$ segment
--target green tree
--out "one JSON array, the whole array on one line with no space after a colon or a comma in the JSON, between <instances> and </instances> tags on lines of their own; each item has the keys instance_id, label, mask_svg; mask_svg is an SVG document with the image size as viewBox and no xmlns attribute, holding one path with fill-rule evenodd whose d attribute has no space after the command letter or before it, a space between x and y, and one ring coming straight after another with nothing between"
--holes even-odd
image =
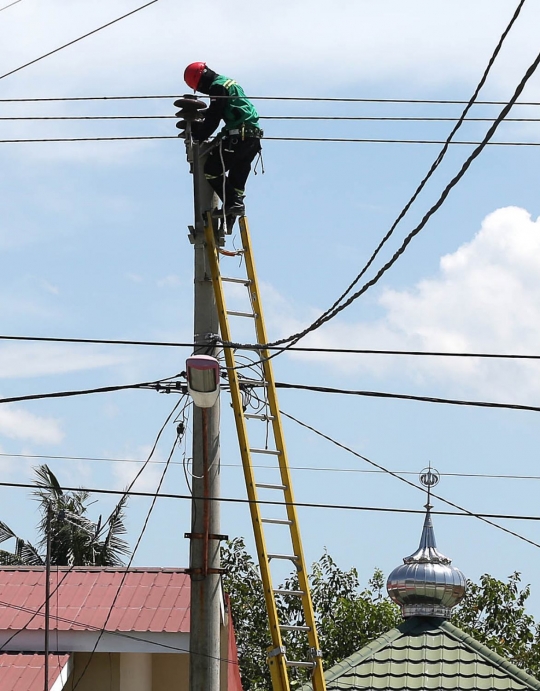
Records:
<instances>
[{"instance_id":1,"label":"green tree","mask_svg":"<svg viewBox=\"0 0 540 691\"><path fill-rule=\"evenodd\" d=\"M400 610L386 595L384 575L377 568L365 589L361 589L356 569L341 570L326 551L313 565L309 578L324 668L329 668L402 622ZM480 642L535 676L540 675L540 626L524 608L530 593L530 586L520 587L520 573L513 573L505 583L485 573L478 583L467 581L467 596L453 612L452 622ZM266 658L270 637L260 574L240 537L226 544L223 553L224 587L231 597L231 609L237 637L241 675L245 691L270 691L271 685ZM303 622L298 598L288 596L276 599L281 618L293 624ZM283 638L289 659L309 659L301 638L295 633L285 632ZM279 588L297 590L299 585L293 576ZM299 675L298 686L306 679Z\"/></svg>"},{"instance_id":2,"label":"green tree","mask_svg":"<svg viewBox=\"0 0 540 691\"><path fill-rule=\"evenodd\" d=\"M399 608L383 595L384 578L381 570L376 570L366 589L361 590L356 569L340 570L326 551L319 561L313 564L309 579L321 649L324 653L323 664L326 669L394 626L400 621ZM271 642L260 574L251 557L247 554L243 539L237 538L225 544L222 559L225 570L224 588L231 598L231 608L237 639L241 675L245 691L264 691L272 689L265 654ZM280 596L276 602L282 620L293 624L302 622L303 618L299 598L291 596ZM310 658L304 637L294 632L283 632L283 640L289 659L305 660ZM299 588L296 576L286 580L280 589L295 590ZM309 678L299 672L297 682L300 686Z\"/></svg>"},{"instance_id":3,"label":"green tree","mask_svg":"<svg viewBox=\"0 0 540 691\"><path fill-rule=\"evenodd\" d=\"M521 578L520 573L515 572L504 582L484 573L478 584L468 580L466 596L454 611L452 618L452 622L480 642L534 676L540 675L540 626L530 614L526 613L525 604L530 595L530 586L520 587Z\"/></svg>"},{"instance_id":4,"label":"green tree","mask_svg":"<svg viewBox=\"0 0 540 691\"><path fill-rule=\"evenodd\" d=\"M4 523L0 521L0 543L15 539L15 551L0 550L0 565L43 565L45 561L44 553L46 549L48 516L50 512L51 556L51 563L55 565L70 566L123 566L122 558L130 553L129 544L121 537L127 532L124 523L127 496L123 496L105 522L100 515L97 523L88 518L87 514L90 504L90 494L84 490L64 492L54 474L46 464L35 468L36 475L34 497L39 503L40 518L38 530L41 537L37 547L19 537Z\"/></svg>"}]
</instances>

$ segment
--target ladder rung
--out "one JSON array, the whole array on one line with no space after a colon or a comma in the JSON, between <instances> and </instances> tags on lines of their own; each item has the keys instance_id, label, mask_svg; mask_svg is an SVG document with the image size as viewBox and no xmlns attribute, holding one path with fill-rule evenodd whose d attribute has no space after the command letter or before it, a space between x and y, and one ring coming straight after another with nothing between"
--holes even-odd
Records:
<instances>
[{"instance_id":1,"label":"ladder rung","mask_svg":"<svg viewBox=\"0 0 540 691\"><path fill-rule=\"evenodd\" d=\"M274 559L290 560L294 562L298 562L298 557L295 555L273 554L269 554L267 555L269 560Z\"/></svg>"},{"instance_id":2,"label":"ladder rung","mask_svg":"<svg viewBox=\"0 0 540 691\"><path fill-rule=\"evenodd\" d=\"M269 385L267 381L263 380L257 380L238 377L238 384L241 385L248 385L264 387L268 387ZM256 364L258 363L253 363Z\"/></svg>"},{"instance_id":3,"label":"ladder rung","mask_svg":"<svg viewBox=\"0 0 540 691\"><path fill-rule=\"evenodd\" d=\"M243 284L247 286L251 284L251 281L248 279L225 277L222 276L221 279L224 282Z\"/></svg>"},{"instance_id":4,"label":"ladder rung","mask_svg":"<svg viewBox=\"0 0 540 691\"><path fill-rule=\"evenodd\" d=\"M303 625L281 625L278 627L282 630L291 631L300 631L307 632L311 630L311 627Z\"/></svg>"},{"instance_id":5,"label":"ladder rung","mask_svg":"<svg viewBox=\"0 0 540 691\"><path fill-rule=\"evenodd\" d=\"M298 590L297 590L275 589L273 590L274 594L287 595L302 597L305 593L304 591Z\"/></svg>"},{"instance_id":6,"label":"ladder rung","mask_svg":"<svg viewBox=\"0 0 540 691\"><path fill-rule=\"evenodd\" d=\"M256 419L266 421L271 421L275 419L275 416L258 414L244 414L244 417L248 419Z\"/></svg>"},{"instance_id":7,"label":"ladder rung","mask_svg":"<svg viewBox=\"0 0 540 691\"><path fill-rule=\"evenodd\" d=\"M284 525L292 525L292 521L287 519L269 518L261 518L261 522L265 523Z\"/></svg>"},{"instance_id":8,"label":"ladder rung","mask_svg":"<svg viewBox=\"0 0 540 691\"><path fill-rule=\"evenodd\" d=\"M284 485L280 485L263 483L256 483L256 487L259 488L267 489L280 490L286 490L288 486Z\"/></svg>"},{"instance_id":9,"label":"ladder rung","mask_svg":"<svg viewBox=\"0 0 540 691\"><path fill-rule=\"evenodd\" d=\"M289 667L310 668L314 668L316 663L312 662L292 661L287 660L285 664Z\"/></svg>"},{"instance_id":10,"label":"ladder rung","mask_svg":"<svg viewBox=\"0 0 540 691\"><path fill-rule=\"evenodd\" d=\"M251 313L238 311L227 311L227 315L232 316L244 317L253 318L257 318L257 316L255 313Z\"/></svg>"},{"instance_id":11,"label":"ladder rung","mask_svg":"<svg viewBox=\"0 0 540 691\"><path fill-rule=\"evenodd\" d=\"M277 456L281 455L281 451L277 450L265 449L254 448L250 448L250 452L253 453L272 455L276 455Z\"/></svg>"}]
</instances>

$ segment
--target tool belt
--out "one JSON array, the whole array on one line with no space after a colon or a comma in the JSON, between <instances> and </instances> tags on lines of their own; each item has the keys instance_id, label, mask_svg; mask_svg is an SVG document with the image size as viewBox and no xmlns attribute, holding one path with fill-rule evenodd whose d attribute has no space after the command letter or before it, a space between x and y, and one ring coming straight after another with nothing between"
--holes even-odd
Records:
<instances>
[{"instance_id":1,"label":"tool belt","mask_svg":"<svg viewBox=\"0 0 540 691\"><path fill-rule=\"evenodd\" d=\"M225 130L224 135L227 136L240 136L242 140L252 137L257 138L262 138L264 134L263 130L259 128L247 125L242 125L238 128L231 129L229 130Z\"/></svg>"}]
</instances>

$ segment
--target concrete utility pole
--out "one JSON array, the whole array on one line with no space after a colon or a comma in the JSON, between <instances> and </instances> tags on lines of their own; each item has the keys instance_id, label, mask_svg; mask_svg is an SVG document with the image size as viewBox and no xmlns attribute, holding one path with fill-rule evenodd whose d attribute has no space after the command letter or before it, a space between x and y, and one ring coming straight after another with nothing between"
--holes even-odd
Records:
<instances>
[{"instance_id":1,"label":"concrete utility pole","mask_svg":"<svg viewBox=\"0 0 540 691\"><path fill-rule=\"evenodd\" d=\"M193 404L193 446L192 515L190 539L191 610L190 631L190 691L220 691L220 630L221 620L220 515L219 503L215 500L220 495L220 460L219 429L220 413L219 401L211 408L199 408ZM177 115L184 118L186 125L186 149L193 176L195 221L189 237L194 247L194 332L195 354L217 356L213 338L218 332L219 327L212 283L207 262L207 253L204 236L204 212L213 207L213 191L206 181L203 173L204 157L200 156L199 144L191 142L190 123L205 104L188 95L174 103L182 109Z\"/></svg>"}]
</instances>

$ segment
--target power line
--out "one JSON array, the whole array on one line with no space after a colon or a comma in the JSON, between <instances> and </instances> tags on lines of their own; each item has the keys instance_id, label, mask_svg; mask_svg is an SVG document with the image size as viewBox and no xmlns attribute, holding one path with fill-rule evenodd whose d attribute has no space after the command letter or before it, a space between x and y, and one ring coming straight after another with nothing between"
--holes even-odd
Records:
<instances>
[{"instance_id":1,"label":"power line","mask_svg":"<svg viewBox=\"0 0 540 691\"><path fill-rule=\"evenodd\" d=\"M458 122L461 118L451 117L407 116L332 116L327 115L319 116L304 115L284 116L270 116L260 115L259 120L282 121L328 121L393 122ZM93 115L91 116L1 116L0 121L84 121L147 120L178 119L173 115ZM540 118L532 117L506 118L504 122L540 122ZM465 117L463 122L494 122L496 118L490 117Z\"/></svg>"},{"instance_id":2,"label":"power line","mask_svg":"<svg viewBox=\"0 0 540 691\"><path fill-rule=\"evenodd\" d=\"M159 0L151 0L151 1L93 30L63 45L8 72L0 75L0 80L44 59L45 58L62 50L65 48L70 46L122 20L157 2Z\"/></svg>"},{"instance_id":3,"label":"power line","mask_svg":"<svg viewBox=\"0 0 540 691\"><path fill-rule=\"evenodd\" d=\"M227 503L244 504L256 503L262 505L283 507L289 505L301 508L358 511L422 515L426 514L423 509L410 509L406 508L322 503L296 501L287 503L283 501L258 499L254 501L244 498L223 496L218 498L209 498L209 501L215 501ZM189 494L161 493L157 494L153 492L115 490L102 488L63 486L59 487L64 491L78 491L83 490L90 493L118 496L126 494L131 497L140 497L164 499L185 500L200 499L204 498ZM458 508L458 511L431 510L434 515L531 521L535 522L540 521L540 515L503 514L497 513L481 513L473 512L463 509L449 501L437 496L438 499ZM34 489L35 485L28 483L0 482L0 487L27 489ZM369 460L345 446L341 447L364 460ZM516 533L516 536L539 548L540 545L530 541ZM401 479L418 489L425 490L401 477ZM394 471L384 469L387 474L395 474ZM504 527L494 525L504 531ZM378 467L374 462L367 461ZM339 445L339 441L334 443Z\"/></svg>"},{"instance_id":4,"label":"power line","mask_svg":"<svg viewBox=\"0 0 540 691\"><path fill-rule=\"evenodd\" d=\"M175 651L189 653L189 649L171 645L162 642L144 638L139 635L134 635L123 631L111 630L106 630L107 635L117 636L153 645L162 648ZM41 616L45 616L41 610L44 604L37 610L5 601L0 600L0 607L7 607L22 612L34 615L25 626L27 626L37 615ZM55 616L56 621L80 627L93 632L97 632L102 629L94 625L60 616ZM238 665L237 661L227 658L220 657L218 658L200 653L195 654L229 663ZM71 573L71 568L66 574Z\"/></svg>"},{"instance_id":5,"label":"power line","mask_svg":"<svg viewBox=\"0 0 540 691\"><path fill-rule=\"evenodd\" d=\"M0 12L7 9L12 6L22 1L20 0L14 0L16 1L12 2L11 3L0 8Z\"/></svg>"},{"instance_id":6,"label":"power line","mask_svg":"<svg viewBox=\"0 0 540 691\"><path fill-rule=\"evenodd\" d=\"M63 455L0 453L0 457L13 458L40 459L98 462L127 463L144 463L149 462L142 459L119 458L109 457L69 456ZM540 475L523 475L474 473L440 472L440 477L448 477L482 479L540 480ZM384 474L385 471L368 469L290 465L290 470L337 473L372 474ZM242 463L220 463L221 468L242 468ZM394 474L417 476L418 471L394 470ZM255 464L252 467L264 469L274 469L275 465ZM166 461L149 461L150 464L163 465ZM184 466L182 462L171 461L170 465Z\"/></svg>"},{"instance_id":7,"label":"power line","mask_svg":"<svg viewBox=\"0 0 540 691\"><path fill-rule=\"evenodd\" d=\"M509 101L500 112L496 120L488 130L482 141L467 158L456 175L448 183L437 200L426 213L422 219L406 237L398 249L376 274L373 278L364 284L359 290L354 293L342 304L337 305L349 292L363 274L364 270L357 276L342 295L330 309L304 330L288 337L273 342L268 345L278 345L291 342L295 343L309 333L336 316L370 288L377 283L384 274L389 270L405 251L412 240L425 226L430 219L443 204L451 191L463 177L474 160L478 157L495 133L498 127L509 112L540 63L540 52L524 75Z\"/></svg>"},{"instance_id":8,"label":"power line","mask_svg":"<svg viewBox=\"0 0 540 691\"><path fill-rule=\"evenodd\" d=\"M322 393L328 393L368 397L390 399L406 400L453 405L501 409L520 410L536 412L540 412L540 406L532 406L517 404L476 401L443 398L422 396L381 392L358 390L352 390L329 387L314 386L276 382L276 388L287 389L303 390Z\"/></svg>"},{"instance_id":9,"label":"power line","mask_svg":"<svg viewBox=\"0 0 540 691\"><path fill-rule=\"evenodd\" d=\"M174 375L176 376L151 382L123 385L119 385L104 387L98 387L90 389L64 391L39 394L31 394L27 395L3 398L0 399L0 404L4 404L8 403L56 398L61 398L99 393L104 393L125 390L153 388L158 386L169 379L173 379L181 375ZM179 392L183 391L177 387ZM171 392L168 388L166 392Z\"/></svg>"},{"instance_id":10,"label":"power line","mask_svg":"<svg viewBox=\"0 0 540 691\"><path fill-rule=\"evenodd\" d=\"M360 454L349 447L339 442L308 424L303 422L291 415L280 411L286 417L330 442L340 448L350 453L380 470L381 470L404 483L419 490L424 493L426 492L423 486L419 486L407 479L398 475L392 471ZM475 517L491 526L511 535L536 547L540 548L540 544L533 541L520 534L506 528L489 519L498 517L492 515L480 514L474 513L464 508L453 502L431 492L431 496L436 498L444 503L457 509L472 517Z\"/></svg>"},{"instance_id":11,"label":"power line","mask_svg":"<svg viewBox=\"0 0 540 691\"><path fill-rule=\"evenodd\" d=\"M128 493L132 488L137 480L150 462L158 443L165 428L180 404L181 399L173 408L160 429L157 435L151 450L147 458L143 463L143 465L134 478L128 486L127 491L119 492L116 494L122 494L122 498L117 502L117 506L126 499ZM12 634L0 647L0 651L18 635L28 627L28 626L41 611L45 605L45 601L23 627ZM57 582L56 588L51 592L50 597L57 593L61 585L69 573L76 567L74 563L65 573L61 581ZM78 489L70 490L60 487L48 487L51 489L59 489L63 491L78 491ZM26 486L35 489L35 484ZM103 524L106 525L108 521Z\"/></svg>"},{"instance_id":12,"label":"power line","mask_svg":"<svg viewBox=\"0 0 540 691\"><path fill-rule=\"evenodd\" d=\"M293 137L265 136L264 141L306 142L321 143L346 143L424 145L434 145L447 144L446 140L412 139L357 138L319 137ZM54 143L119 141L174 140L179 138L174 135L140 135L136 136L67 137L0 139L0 144L23 143ZM482 150L486 146L538 147L540 142L514 141L480 141L458 140L447 143L449 145L480 146Z\"/></svg>"},{"instance_id":13,"label":"power line","mask_svg":"<svg viewBox=\"0 0 540 691\"><path fill-rule=\"evenodd\" d=\"M339 97L281 96L277 95L271 96L254 95L247 97L251 100L256 100L310 102L321 102L370 103L386 103L423 105L467 105L470 101L450 99L423 99L401 98L373 98ZM179 93L166 95L134 95L90 96L44 97L0 98L0 103L45 102L111 101L120 100L165 100L177 99ZM506 105L507 101L487 100L476 100L474 105L502 106ZM516 101L516 106L528 106L535 107L540 106L540 102L532 101ZM203 95L198 96L203 99L207 97Z\"/></svg>"},{"instance_id":14,"label":"power line","mask_svg":"<svg viewBox=\"0 0 540 691\"><path fill-rule=\"evenodd\" d=\"M146 530L166 475L171 459L179 440L179 432L177 434L158 483L157 488L147 513L146 517L125 571L123 574L115 595L111 603L103 625L84 668L72 689L74 691L79 685L86 673L101 640L106 630L107 625L126 579L136 553L140 545ZM158 438L173 414L177 406L176 405L159 432ZM157 445L157 440L152 451L152 454ZM133 486L134 480L130 485Z\"/></svg>"},{"instance_id":15,"label":"power line","mask_svg":"<svg viewBox=\"0 0 540 691\"><path fill-rule=\"evenodd\" d=\"M364 354L406 356L452 357L465 358L535 360L540 360L540 355L528 354L469 352L428 351L410 350L382 349L332 348L295 346L285 347L256 344L251 345L247 349L242 343L228 342L220 345L238 350L242 349L257 350L263 349L296 352L335 354ZM0 335L0 341L4 340L42 342L112 345L167 347L181 347L194 348L197 344L190 342L154 341L140 340L112 339L101 339L66 337L49 337Z\"/></svg>"},{"instance_id":16,"label":"power line","mask_svg":"<svg viewBox=\"0 0 540 691\"><path fill-rule=\"evenodd\" d=\"M276 388L308 391L320 393L327 393L389 399L406 400L433 403L488 408L518 410L540 412L540 407L521 404L516 404L465 400L383 392L343 389L339 388L276 382ZM170 377L166 379L156 381L136 384L102 387L90 389L65 391L17 396L0 399L0 404L55 398L60 398L99 393L114 392L122 390L145 389L151 388L164 393L169 393L173 392L184 393L184 385L177 381L169 381L176 377ZM248 386L254 388L258 386L258 381L243 382L244 386Z\"/></svg>"}]
</instances>

